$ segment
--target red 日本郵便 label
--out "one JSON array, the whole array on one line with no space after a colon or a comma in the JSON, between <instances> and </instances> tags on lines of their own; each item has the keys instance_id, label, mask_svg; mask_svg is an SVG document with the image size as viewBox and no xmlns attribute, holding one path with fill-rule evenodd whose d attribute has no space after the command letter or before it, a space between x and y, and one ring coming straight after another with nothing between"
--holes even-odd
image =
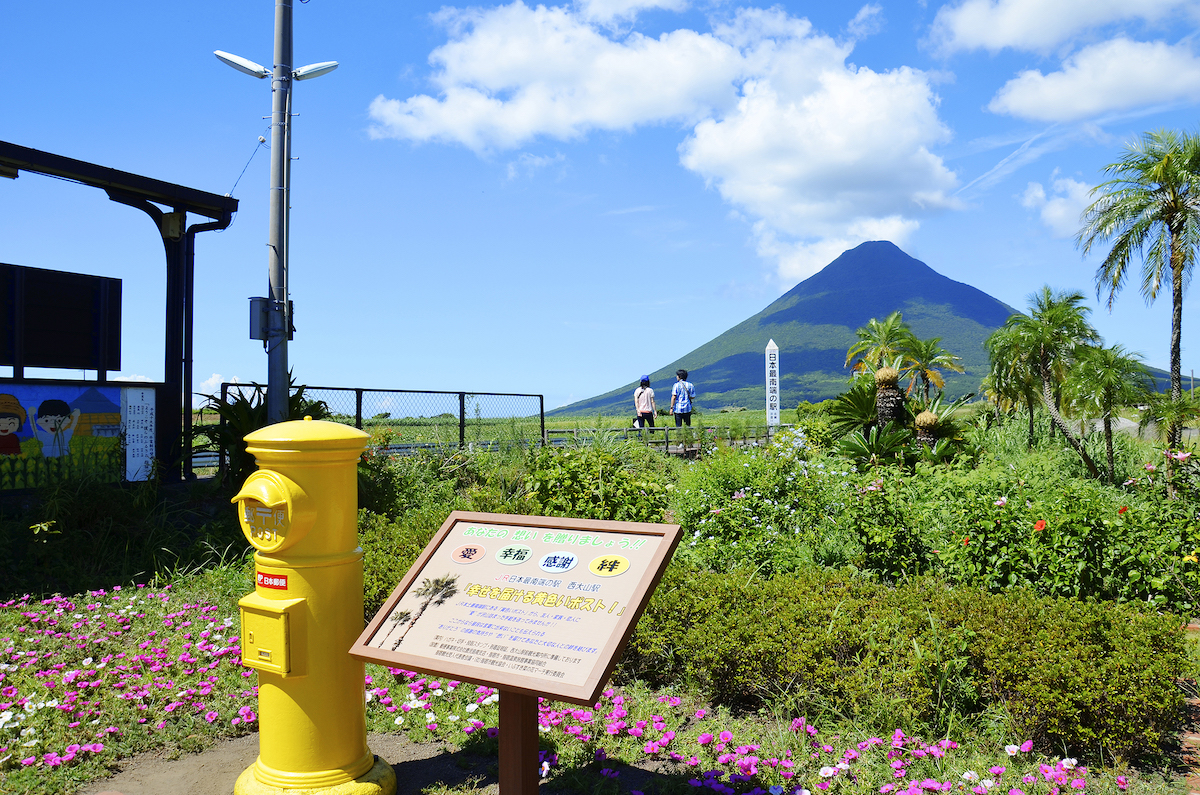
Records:
<instances>
[{"instance_id":1,"label":"red \u65e5\u672c\u90f5\u4fbf label","mask_svg":"<svg viewBox=\"0 0 1200 795\"><path fill-rule=\"evenodd\" d=\"M259 571L256 574L257 585L264 588L282 590L286 590L288 580L287 575L281 575L269 574Z\"/></svg>"}]
</instances>

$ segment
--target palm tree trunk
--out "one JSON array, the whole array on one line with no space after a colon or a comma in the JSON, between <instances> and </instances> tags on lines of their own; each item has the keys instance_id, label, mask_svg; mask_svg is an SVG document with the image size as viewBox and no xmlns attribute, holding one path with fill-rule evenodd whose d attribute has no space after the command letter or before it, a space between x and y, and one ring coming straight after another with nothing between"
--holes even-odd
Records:
<instances>
[{"instance_id":1,"label":"palm tree trunk","mask_svg":"<svg viewBox=\"0 0 1200 795\"><path fill-rule=\"evenodd\" d=\"M1111 412L1106 412L1103 417L1103 431L1105 440L1107 463L1107 481L1110 486L1114 484L1115 476L1114 453L1112 435L1111 416Z\"/></svg>"},{"instance_id":2,"label":"palm tree trunk","mask_svg":"<svg viewBox=\"0 0 1200 795\"><path fill-rule=\"evenodd\" d=\"M1053 392L1050 383L1050 375L1048 368L1044 368L1042 373L1043 393L1043 398L1053 423L1080 456L1092 477L1100 480L1101 474L1094 461L1071 432L1055 405Z\"/></svg>"},{"instance_id":3,"label":"palm tree trunk","mask_svg":"<svg viewBox=\"0 0 1200 795\"><path fill-rule=\"evenodd\" d=\"M1183 272L1184 260L1182 247L1178 244L1178 237L1172 229L1171 246L1172 291L1172 322L1170 355L1171 399L1175 402L1180 401L1182 396L1181 357L1181 336L1183 293ZM1168 447L1177 448L1181 445L1181 427L1173 422L1168 431Z\"/></svg>"},{"instance_id":4,"label":"palm tree trunk","mask_svg":"<svg viewBox=\"0 0 1200 795\"><path fill-rule=\"evenodd\" d=\"M1026 394L1028 413L1028 422L1027 445L1028 449L1033 449L1035 442L1035 423L1034 416L1035 398L1032 390L1027 390Z\"/></svg>"},{"instance_id":5,"label":"palm tree trunk","mask_svg":"<svg viewBox=\"0 0 1200 795\"><path fill-rule=\"evenodd\" d=\"M417 614L413 617L404 631L391 647L393 651L397 649L402 642L404 638L413 627L417 621L425 611L433 599L433 595L430 595L424 602Z\"/></svg>"}]
</instances>

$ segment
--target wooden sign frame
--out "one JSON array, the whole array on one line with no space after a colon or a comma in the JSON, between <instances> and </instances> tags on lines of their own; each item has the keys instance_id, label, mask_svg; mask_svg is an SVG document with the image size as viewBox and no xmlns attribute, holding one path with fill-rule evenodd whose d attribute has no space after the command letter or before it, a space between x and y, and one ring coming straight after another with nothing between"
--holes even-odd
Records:
<instances>
[{"instance_id":1,"label":"wooden sign frame","mask_svg":"<svg viewBox=\"0 0 1200 795\"><path fill-rule=\"evenodd\" d=\"M679 525L526 516L456 511L451 514L350 649L350 656L367 662L474 682L509 692L554 698L586 706L594 705L681 538ZM389 621L398 605L418 582L439 578L448 554L462 554L462 542L467 531L493 534L481 542L490 557L516 536L531 554L530 565L512 566L511 571L537 571L536 553L562 546L545 540L550 532L577 534L576 543L587 553L604 551L614 556L623 551L635 559L624 562L636 584L623 583L624 612L603 618L609 629L607 636L591 636L589 640L597 650L590 665L579 665L573 671L574 682L540 676L434 655L417 645L404 651L369 645ZM463 614L466 600L487 598L477 585L473 597L460 590L445 602L452 610L436 607L438 620ZM637 556L627 550L653 540L655 545ZM585 567L574 573L578 579L589 579L589 570ZM553 631L555 621L543 621L542 625ZM596 583L608 574L601 573L590 577ZM469 572L475 567L465 565L456 571ZM523 602L509 594L513 606ZM432 560L437 568L425 571ZM601 595L601 585L591 585ZM609 565L611 558L598 565Z\"/></svg>"}]
</instances>

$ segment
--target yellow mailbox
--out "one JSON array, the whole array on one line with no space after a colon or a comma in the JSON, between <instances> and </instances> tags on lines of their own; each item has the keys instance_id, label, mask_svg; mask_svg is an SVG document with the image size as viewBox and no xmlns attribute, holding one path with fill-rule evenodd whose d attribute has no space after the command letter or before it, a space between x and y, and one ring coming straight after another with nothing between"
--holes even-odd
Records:
<instances>
[{"instance_id":1,"label":"yellow mailbox","mask_svg":"<svg viewBox=\"0 0 1200 795\"><path fill-rule=\"evenodd\" d=\"M284 791L341 795L394 795L396 784L392 766L372 754L366 743L363 664L347 655L363 625L362 551L357 542L357 462L369 436L346 425L308 419L268 426L245 437L259 466L233 498L245 538L255 547L255 591L240 599L242 664L258 670L260 745L259 758L238 777L234 795L281 795Z\"/></svg>"}]
</instances>

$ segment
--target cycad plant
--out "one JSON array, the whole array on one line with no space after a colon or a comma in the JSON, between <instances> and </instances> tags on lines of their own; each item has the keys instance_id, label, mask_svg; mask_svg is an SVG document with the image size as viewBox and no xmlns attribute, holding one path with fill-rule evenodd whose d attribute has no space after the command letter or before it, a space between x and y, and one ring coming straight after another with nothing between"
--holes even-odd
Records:
<instances>
[{"instance_id":1,"label":"cycad plant","mask_svg":"<svg viewBox=\"0 0 1200 795\"><path fill-rule=\"evenodd\" d=\"M880 367L875 373L876 391L875 403L879 426L885 426L890 423L897 427L904 425L906 414L905 397L898 387L899 373L897 368L890 366Z\"/></svg>"},{"instance_id":2,"label":"cycad plant","mask_svg":"<svg viewBox=\"0 0 1200 795\"><path fill-rule=\"evenodd\" d=\"M203 395L206 399L203 410L215 412L219 419L218 423L195 426L193 431L194 449L198 451L225 453L226 466L218 476L224 482L240 484L255 470L255 460L247 451L245 436L269 424L264 386L256 383L251 383L230 391L229 400L222 400L219 394ZM305 394L305 385L295 385L293 377L289 374L288 420L298 420L308 416L315 420L327 418L331 412L325 401L309 399Z\"/></svg>"}]
</instances>

